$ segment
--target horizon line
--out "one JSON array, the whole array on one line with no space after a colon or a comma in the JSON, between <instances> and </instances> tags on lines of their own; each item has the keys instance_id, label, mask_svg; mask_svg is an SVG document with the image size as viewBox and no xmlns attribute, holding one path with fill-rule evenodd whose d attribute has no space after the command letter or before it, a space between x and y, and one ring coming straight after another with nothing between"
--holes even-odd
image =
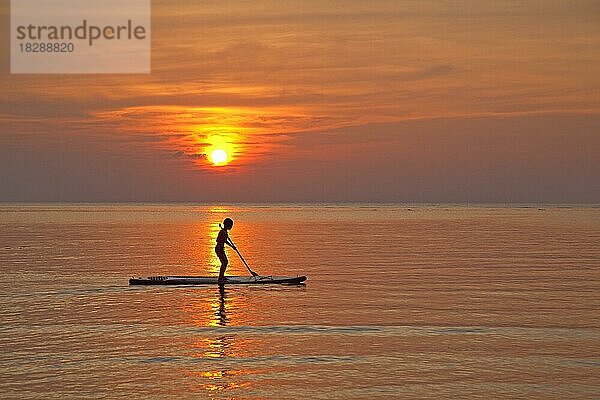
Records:
<instances>
[{"instance_id":1,"label":"horizon line","mask_svg":"<svg viewBox=\"0 0 600 400\"><path fill-rule=\"evenodd\" d=\"M451 205L456 206L516 206L527 207L550 206L577 206L600 207L600 202L502 202L498 201L436 202L386 201L8 201L0 200L0 205L41 205L45 204L68 205L150 205L154 204L159 205L167 204L178 205L232 205L236 204L251 205L383 205L424 206L436 206L440 205L447 206Z\"/></svg>"}]
</instances>

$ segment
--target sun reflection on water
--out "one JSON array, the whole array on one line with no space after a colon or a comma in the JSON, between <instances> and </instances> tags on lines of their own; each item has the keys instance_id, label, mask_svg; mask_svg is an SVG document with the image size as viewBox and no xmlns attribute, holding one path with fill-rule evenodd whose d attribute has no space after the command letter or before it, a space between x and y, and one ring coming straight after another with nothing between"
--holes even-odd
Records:
<instances>
[{"instance_id":1,"label":"sun reflection on water","mask_svg":"<svg viewBox=\"0 0 600 400\"><path fill-rule=\"evenodd\" d=\"M225 213L229 212L229 209L223 207L217 206L218 207L213 207L208 210L211 213Z\"/></svg>"},{"instance_id":2,"label":"sun reflection on water","mask_svg":"<svg viewBox=\"0 0 600 400\"><path fill-rule=\"evenodd\" d=\"M245 297L243 288L220 287L207 297L205 292L200 296L189 296L183 308L189 323L196 327L212 328L205 333L199 333L188 345L193 357L199 360L197 368L182 370L183 374L190 379L196 390L204 394L206 398L231 398L238 395L236 389L252 386L251 380L243 377L257 372L239 368L239 357L247 357L250 352L251 340L240 337L229 328L238 325L247 325L249 316L248 301ZM202 245L193 246L193 258L203 265L202 269L209 275L218 275L220 262L214 251L217 236L223 219L227 216L234 218L239 210L235 207L217 206L209 207L209 218L193 226L193 238ZM240 269L241 263L229 249L228 255L230 262L226 275L238 275L244 273ZM244 223L238 226L243 228L240 237L240 243L245 247L250 236Z\"/></svg>"},{"instance_id":3,"label":"sun reflection on water","mask_svg":"<svg viewBox=\"0 0 600 400\"><path fill-rule=\"evenodd\" d=\"M184 371L185 375L197 379L201 390L210 396L223 392L249 386L252 384L239 378L252 372L241 369L234 369L226 368L228 359L238 358L247 345L247 340L240 339L234 334L225 333L214 336L206 336L193 342L192 347L195 357L206 361L211 360L208 364L215 367L198 371L189 370ZM233 296L224 286L220 286L214 297L197 301L184 308L191 315L193 323L198 326L221 328L226 328L234 322L229 314L232 310L236 310L235 315L241 314L237 311L243 312L244 307L236 307L235 303L243 302L239 296Z\"/></svg>"}]
</instances>

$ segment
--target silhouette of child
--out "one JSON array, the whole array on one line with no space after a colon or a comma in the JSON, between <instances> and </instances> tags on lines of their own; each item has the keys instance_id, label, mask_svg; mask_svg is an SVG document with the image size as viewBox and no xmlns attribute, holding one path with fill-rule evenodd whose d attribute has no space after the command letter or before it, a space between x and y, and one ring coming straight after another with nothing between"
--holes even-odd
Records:
<instances>
[{"instance_id":1,"label":"silhouette of child","mask_svg":"<svg viewBox=\"0 0 600 400\"><path fill-rule=\"evenodd\" d=\"M227 278L225 278L225 271L228 264L228 260L225 251L225 243L231 247L235 250L237 249L230 240L228 234L228 230L231 230L233 226L233 220L227 217L223 222L223 223L216 239L217 243L215 247L215 252L221 262L221 264L218 281L219 283L223 283L227 281Z\"/></svg>"}]
</instances>

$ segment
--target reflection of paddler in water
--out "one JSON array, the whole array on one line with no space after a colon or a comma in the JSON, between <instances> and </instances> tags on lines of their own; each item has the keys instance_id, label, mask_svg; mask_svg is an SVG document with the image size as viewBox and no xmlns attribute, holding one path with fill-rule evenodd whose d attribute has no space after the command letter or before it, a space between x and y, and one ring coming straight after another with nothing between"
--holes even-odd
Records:
<instances>
[{"instance_id":1,"label":"reflection of paddler in water","mask_svg":"<svg viewBox=\"0 0 600 400\"><path fill-rule=\"evenodd\" d=\"M204 357L216 358L224 358L229 356L230 348L235 342L235 337L232 335L221 335L206 339L208 347L204 353ZM212 393L214 390L225 390L236 386L236 382L230 382L230 370L222 368L213 370L202 371L201 375L209 379L211 383L204 386ZM214 313L210 323L211 326L220 327L226 327L229 322L226 314L227 302L227 298L224 285L219 285L219 292L218 307L215 301L212 305Z\"/></svg>"},{"instance_id":2,"label":"reflection of paddler in water","mask_svg":"<svg viewBox=\"0 0 600 400\"><path fill-rule=\"evenodd\" d=\"M238 250L235 246L231 241L227 232L232 229L233 225L233 220L227 217L223 222L221 229L218 234L216 241L215 252L219 259L221 264L218 281L220 285L224 283L228 280L225 277L225 271L229 262L225 253L225 243L231 247L235 250Z\"/></svg>"},{"instance_id":3,"label":"reflection of paddler in water","mask_svg":"<svg viewBox=\"0 0 600 400\"><path fill-rule=\"evenodd\" d=\"M227 303L226 305L227 298L225 290L225 285L219 285L219 307L215 312L214 316L215 316L214 324L221 327L225 327L229 324L229 320L227 317ZM221 358L227 356L227 350L233 341L233 336L229 335L222 335L214 338L210 345L212 352L212 356ZM227 374L227 370L221 371L223 375Z\"/></svg>"},{"instance_id":4,"label":"reflection of paddler in water","mask_svg":"<svg viewBox=\"0 0 600 400\"><path fill-rule=\"evenodd\" d=\"M220 318L217 322L218 325L223 327L227 326L229 321L228 321L226 313L226 306L225 302L226 298L225 286L223 285L219 285L219 308L217 313L215 314Z\"/></svg>"},{"instance_id":5,"label":"reflection of paddler in water","mask_svg":"<svg viewBox=\"0 0 600 400\"><path fill-rule=\"evenodd\" d=\"M227 316L227 296L224 285L219 285L219 293L218 304L215 302L212 303L213 317L210 322L210 326L217 327L227 327L229 323L229 320ZM234 337L231 335L220 335L212 338L208 338L209 349L205 354L210 357L221 358L227 356L228 347L232 344Z\"/></svg>"}]
</instances>

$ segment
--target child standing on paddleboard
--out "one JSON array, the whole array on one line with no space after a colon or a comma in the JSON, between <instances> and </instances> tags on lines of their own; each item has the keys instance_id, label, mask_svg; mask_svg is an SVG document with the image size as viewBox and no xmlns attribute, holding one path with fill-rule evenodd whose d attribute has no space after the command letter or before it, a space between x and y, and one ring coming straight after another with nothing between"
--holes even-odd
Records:
<instances>
[{"instance_id":1,"label":"child standing on paddleboard","mask_svg":"<svg viewBox=\"0 0 600 400\"><path fill-rule=\"evenodd\" d=\"M228 235L228 231L232 229L233 225L233 220L227 217L223 222L221 229L218 234L216 241L215 252L221 262L221 264L218 281L220 284L226 281L225 275L225 271L228 264L228 260L225 251L225 243L231 247L235 250L237 249L230 240Z\"/></svg>"}]
</instances>

